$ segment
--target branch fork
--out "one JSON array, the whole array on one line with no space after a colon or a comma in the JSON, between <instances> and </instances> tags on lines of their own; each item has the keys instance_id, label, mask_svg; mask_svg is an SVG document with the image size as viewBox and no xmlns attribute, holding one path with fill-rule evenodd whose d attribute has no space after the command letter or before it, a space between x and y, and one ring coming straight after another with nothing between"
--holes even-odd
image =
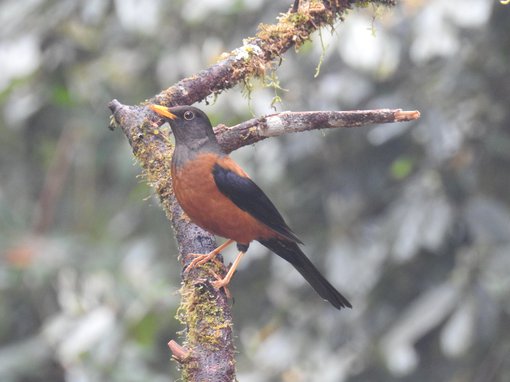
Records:
<instances>
[{"instance_id":1,"label":"branch fork","mask_svg":"<svg viewBox=\"0 0 510 382\"><path fill-rule=\"evenodd\" d=\"M145 106L150 103L168 106L193 104L255 76L264 77L267 68L275 68L282 55L291 47L297 48L321 27L334 25L358 1L351 0L295 1L287 13L280 15L276 24L259 26L259 31L256 36L245 40L243 46L226 55L217 63L193 76L184 79L138 106L127 106L114 99L108 105L113 115L109 128L120 127L130 143L135 157L141 166L146 180L156 191L174 231L179 247L179 257L185 268L192 259L191 253L208 253L216 247L214 236L189 221L175 199L172 189L171 170L171 159L173 151L169 129L162 129L160 119ZM176 317L185 325L183 346L172 340L168 344L173 357L182 367L182 379L186 381L235 381L235 364L230 303L224 291L215 289L212 284L215 280L213 273L223 274L225 269L222 263L214 261L187 272L182 272L181 304ZM220 125L215 128L219 143L226 152L272 137L293 132L321 129L358 127L373 124L410 121L419 118L419 111L403 111L399 109L297 112L284 112L253 119L231 127ZM364 7L368 3L387 5L395 5L395 0L370 0L360 2Z\"/></svg>"}]
</instances>

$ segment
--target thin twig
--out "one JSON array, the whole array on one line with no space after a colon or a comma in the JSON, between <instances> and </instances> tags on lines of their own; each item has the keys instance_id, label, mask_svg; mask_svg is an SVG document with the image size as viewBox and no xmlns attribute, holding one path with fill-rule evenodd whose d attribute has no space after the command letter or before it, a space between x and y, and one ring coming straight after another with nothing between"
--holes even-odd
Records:
<instances>
[{"instance_id":1,"label":"thin twig","mask_svg":"<svg viewBox=\"0 0 510 382\"><path fill-rule=\"evenodd\" d=\"M32 227L34 234L44 234L50 228L54 218L56 206L61 194L71 167L73 154L78 137L77 131L71 129L65 129L61 132L52 162L46 174L43 188L42 188L33 218Z\"/></svg>"}]
</instances>

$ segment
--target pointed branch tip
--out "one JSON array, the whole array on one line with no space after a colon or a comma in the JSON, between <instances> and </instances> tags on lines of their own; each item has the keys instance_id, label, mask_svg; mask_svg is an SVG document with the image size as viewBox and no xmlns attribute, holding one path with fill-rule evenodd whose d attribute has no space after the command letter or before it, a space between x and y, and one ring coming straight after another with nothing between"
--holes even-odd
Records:
<instances>
[{"instance_id":1,"label":"pointed branch tip","mask_svg":"<svg viewBox=\"0 0 510 382\"><path fill-rule=\"evenodd\" d=\"M400 110L395 113L395 121L399 122L406 121L410 121L414 120L419 119L421 115L419 111L416 110L412 111L404 111Z\"/></svg>"}]
</instances>

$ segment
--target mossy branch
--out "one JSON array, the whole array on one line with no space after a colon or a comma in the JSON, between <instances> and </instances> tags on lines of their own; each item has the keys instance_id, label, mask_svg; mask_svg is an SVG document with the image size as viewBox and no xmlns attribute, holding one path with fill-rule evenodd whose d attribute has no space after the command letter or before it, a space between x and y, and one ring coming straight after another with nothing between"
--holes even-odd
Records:
<instances>
[{"instance_id":1,"label":"mossy branch","mask_svg":"<svg viewBox=\"0 0 510 382\"><path fill-rule=\"evenodd\" d=\"M256 36L244 40L243 46L223 56L221 61L191 77L182 80L139 106L126 106L113 99L109 105L113 115L109 128L120 127L128 139L137 160L141 166L146 180L155 190L175 232L182 266L186 266L191 260L190 253L206 253L215 248L215 241L212 235L191 223L178 204L172 192L170 166L173 149L168 130L161 127L159 119L143 105L151 102L168 106L190 104L201 101L211 94L215 95L253 77L264 77L266 72L274 70L281 56L291 47L297 48L309 39L313 32L324 26L333 26L354 3L363 6L369 3L394 5L394 0L382 0L364 1L343 0L325 1L312 0L304 2L295 9L280 15L276 24L261 24ZM213 288L210 283L213 279L211 270L220 275L225 271L224 264L220 261L196 268L188 273L182 273L181 304L177 316L185 327L182 346L173 341L168 344L174 358L179 363L184 381L235 381L235 366L231 311L226 294ZM253 134L246 138L246 125L230 129L220 126L218 132L223 147L228 151L267 137L267 121L275 120L275 115L266 118L247 122L249 129L260 127L257 134ZM308 121L310 128L341 127L331 123L332 119L313 122L317 115L309 114L301 120ZM367 120L362 113L350 121L356 126L366 123L390 122L387 115L379 111L379 122ZM279 134L287 133L290 129L280 129ZM394 120L398 120L398 110L393 115ZM282 118L284 122L292 119Z\"/></svg>"},{"instance_id":2,"label":"mossy branch","mask_svg":"<svg viewBox=\"0 0 510 382\"><path fill-rule=\"evenodd\" d=\"M256 36L244 39L242 46L228 53L222 55L219 62L190 77L183 79L147 101L165 106L184 105L189 105L203 100L211 94L217 94L253 77L265 77L266 73L272 72L279 63L282 55L289 49L293 47L297 49L305 42L310 40L313 33L323 27L332 27L338 20L342 20L347 11L354 5L364 7L370 4L377 4L389 6L395 5L395 0L367 0L363 1L345 0L332 0L328 1L311 0L302 2L297 12L293 12L292 7L286 12L277 17L277 24L260 24Z\"/></svg>"}]
</instances>

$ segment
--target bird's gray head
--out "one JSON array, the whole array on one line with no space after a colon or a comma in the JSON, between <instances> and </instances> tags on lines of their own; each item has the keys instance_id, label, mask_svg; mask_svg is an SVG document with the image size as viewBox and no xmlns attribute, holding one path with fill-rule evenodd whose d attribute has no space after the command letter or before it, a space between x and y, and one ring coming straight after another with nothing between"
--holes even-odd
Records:
<instances>
[{"instance_id":1,"label":"bird's gray head","mask_svg":"<svg viewBox=\"0 0 510 382\"><path fill-rule=\"evenodd\" d=\"M158 105L150 105L149 108L169 123L175 137L176 145L176 150L183 146L192 151L210 151L217 152L221 150L208 117L202 110L192 106L186 106L166 107Z\"/></svg>"}]
</instances>

